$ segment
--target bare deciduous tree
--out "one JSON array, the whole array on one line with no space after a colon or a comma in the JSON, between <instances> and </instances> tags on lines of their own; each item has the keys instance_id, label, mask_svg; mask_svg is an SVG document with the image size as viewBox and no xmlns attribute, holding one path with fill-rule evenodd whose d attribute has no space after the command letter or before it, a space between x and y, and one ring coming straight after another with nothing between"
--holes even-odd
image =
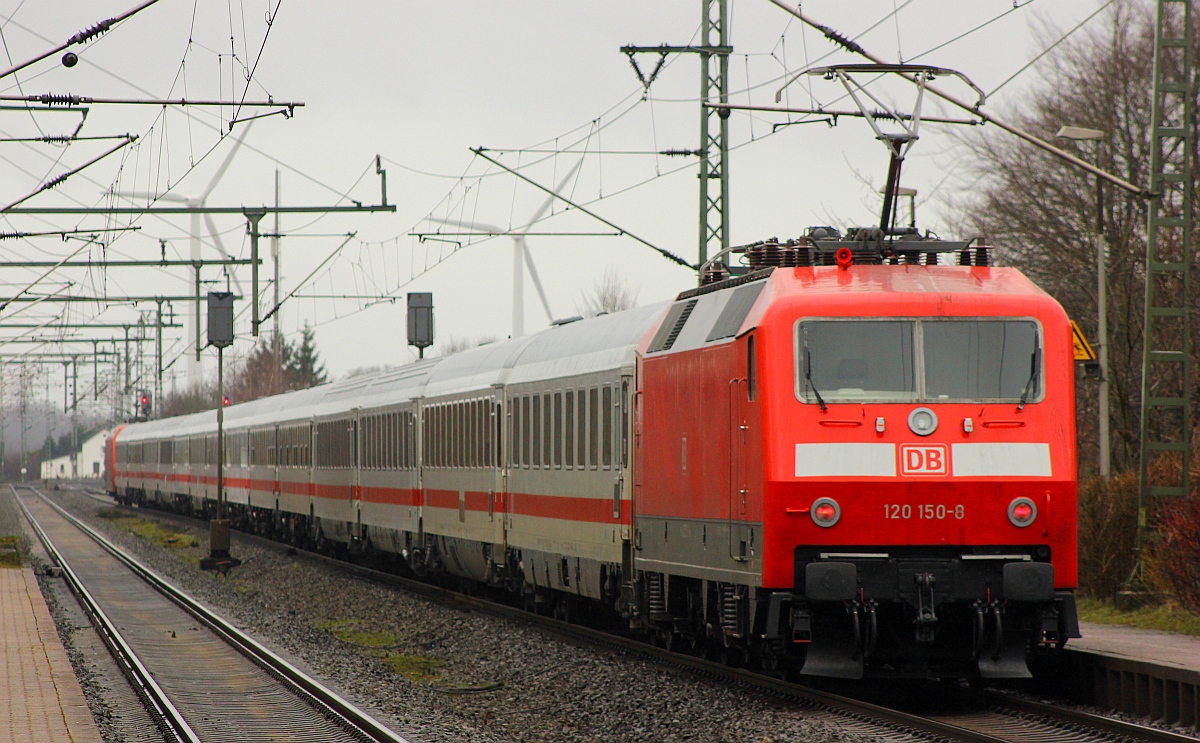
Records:
<instances>
[{"instance_id":1,"label":"bare deciduous tree","mask_svg":"<svg viewBox=\"0 0 1200 743\"><path fill-rule=\"evenodd\" d=\"M593 317L598 315L617 312L632 308L637 305L637 294L619 274L615 269L609 267L602 276L594 284L592 291L582 297L581 304L577 305L577 312L586 317Z\"/></svg>"},{"instance_id":2,"label":"bare deciduous tree","mask_svg":"<svg viewBox=\"0 0 1200 743\"><path fill-rule=\"evenodd\" d=\"M1018 267L1055 298L1094 340L1097 326L1096 178L1001 132L984 130L968 140L976 158L977 200L965 226L998 246L1001 261ZM1009 115L1020 126L1052 142L1061 126L1071 125L1103 130L1108 138L1096 153L1096 143L1059 140L1055 143L1091 163L1098 155L1103 168L1134 184L1148 184L1154 25L1153 5L1137 0L1121 0L1110 11L1105 25L1088 35L1066 42L1042 65L1043 81L1023 100L1021 110ZM1107 247L1109 337L1108 356L1114 472L1138 466L1143 317L1146 210L1142 199L1106 185L1103 204L1103 240ZM1078 383L1080 468L1094 470L1097 453L1097 421L1096 382L1089 380Z\"/></svg>"},{"instance_id":3,"label":"bare deciduous tree","mask_svg":"<svg viewBox=\"0 0 1200 743\"><path fill-rule=\"evenodd\" d=\"M438 356L447 356L467 350L474 347L486 345L494 342L498 339L493 336L481 336L473 340L466 337L450 336L449 340L440 346L439 345Z\"/></svg>"}]
</instances>

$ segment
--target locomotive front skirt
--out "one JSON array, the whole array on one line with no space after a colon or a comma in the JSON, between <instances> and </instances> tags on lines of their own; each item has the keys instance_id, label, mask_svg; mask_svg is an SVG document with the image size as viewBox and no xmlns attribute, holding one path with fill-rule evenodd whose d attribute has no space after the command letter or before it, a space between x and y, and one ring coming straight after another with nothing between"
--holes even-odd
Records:
<instances>
[{"instance_id":1,"label":"locomotive front skirt","mask_svg":"<svg viewBox=\"0 0 1200 743\"><path fill-rule=\"evenodd\" d=\"M533 608L569 613L595 606L666 643L709 644L735 660L822 676L1027 677L1029 653L1053 650L1078 633L1073 594L1076 583L1076 486L1074 384L1070 323L1060 306L1015 269L981 266L847 265L767 269L684 292L671 302L554 326L541 332L359 378L228 407L225 412L225 493L237 525L296 543L395 553L418 575L446 574L507 589ZM124 426L108 441L108 484L122 500L208 513L216 496L216 415L208 412Z\"/></svg>"}]
</instances>

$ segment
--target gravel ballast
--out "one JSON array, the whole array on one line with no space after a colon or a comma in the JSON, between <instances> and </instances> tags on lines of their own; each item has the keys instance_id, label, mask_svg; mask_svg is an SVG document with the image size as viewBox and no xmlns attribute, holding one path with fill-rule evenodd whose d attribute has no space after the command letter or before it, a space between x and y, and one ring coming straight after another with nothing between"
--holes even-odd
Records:
<instances>
[{"instance_id":1,"label":"gravel ballast","mask_svg":"<svg viewBox=\"0 0 1200 743\"><path fill-rule=\"evenodd\" d=\"M197 561L207 553L207 532L157 518L153 511L123 512L66 489L51 494L57 502L86 520L152 568L413 741L546 741L681 741L812 742L868 739L841 729L830 714L703 679L624 654L579 646L517 622L446 607L394 588L354 577L300 556L287 556L284 546L265 548L234 535L233 552L244 562L226 578L199 571Z\"/></svg>"}]
</instances>

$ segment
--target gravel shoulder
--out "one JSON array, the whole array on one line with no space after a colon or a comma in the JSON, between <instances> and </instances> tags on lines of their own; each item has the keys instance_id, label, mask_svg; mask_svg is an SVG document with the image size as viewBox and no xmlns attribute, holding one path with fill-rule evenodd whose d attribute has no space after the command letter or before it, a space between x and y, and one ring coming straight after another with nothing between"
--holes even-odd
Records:
<instances>
[{"instance_id":1,"label":"gravel shoulder","mask_svg":"<svg viewBox=\"0 0 1200 743\"><path fill-rule=\"evenodd\" d=\"M700 741L767 743L866 740L843 729L823 712L725 686L615 652L580 647L520 623L441 606L405 592L348 575L302 557L288 556L284 547L264 548L234 536L234 552L244 563L226 578L199 571L197 562L206 553L207 533L158 518L149 510L131 518L88 497L64 490L51 494L56 501L89 522L151 567L411 740L424 743L468 741L572 742L577 741Z\"/></svg>"}]
</instances>

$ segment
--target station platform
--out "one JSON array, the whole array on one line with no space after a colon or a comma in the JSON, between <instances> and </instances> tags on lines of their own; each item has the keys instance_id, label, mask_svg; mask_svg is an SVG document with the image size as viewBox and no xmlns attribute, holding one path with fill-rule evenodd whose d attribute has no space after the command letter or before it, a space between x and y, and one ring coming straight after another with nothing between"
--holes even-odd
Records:
<instances>
[{"instance_id":1,"label":"station platform","mask_svg":"<svg viewBox=\"0 0 1200 743\"><path fill-rule=\"evenodd\" d=\"M1150 720L1180 725L1200 731L1200 637L1190 636L1125 626L1081 622L1081 638L1071 640L1067 646L1072 665L1085 676L1090 673L1092 684L1087 699L1090 703Z\"/></svg>"},{"instance_id":2,"label":"station platform","mask_svg":"<svg viewBox=\"0 0 1200 743\"><path fill-rule=\"evenodd\" d=\"M0 676L0 740L36 743L102 743L102 738L92 716L33 572L30 568L0 568L0 642L4 674Z\"/></svg>"}]
</instances>

